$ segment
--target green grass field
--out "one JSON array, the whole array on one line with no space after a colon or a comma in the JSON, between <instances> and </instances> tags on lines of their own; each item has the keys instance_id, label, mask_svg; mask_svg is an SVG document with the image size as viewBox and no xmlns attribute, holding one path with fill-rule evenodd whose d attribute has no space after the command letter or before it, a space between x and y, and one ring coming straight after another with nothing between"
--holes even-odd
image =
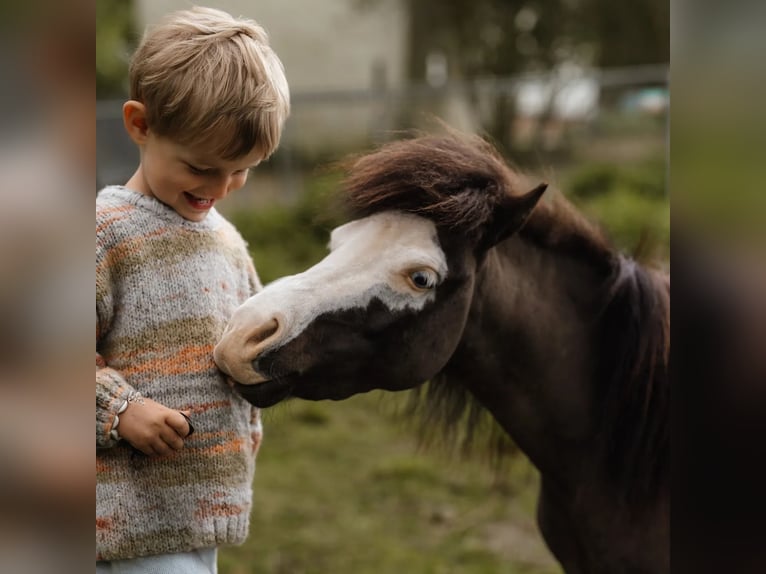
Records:
<instances>
[{"instance_id":1,"label":"green grass field","mask_svg":"<svg viewBox=\"0 0 766 574\"><path fill-rule=\"evenodd\" d=\"M544 546L533 520L538 476L521 454L512 461L507 471L498 476L483 459L459 459L442 451L421 451L413 433L397 410L405 394L374 392L337 403L293 401L265 411L265 440L259 455L254 486L254 502L250 539L241 547L222 549L219 561L221 574L267 573L271 574L458 573L552 574L561 572Z\"/></svg>"}]
</instances>

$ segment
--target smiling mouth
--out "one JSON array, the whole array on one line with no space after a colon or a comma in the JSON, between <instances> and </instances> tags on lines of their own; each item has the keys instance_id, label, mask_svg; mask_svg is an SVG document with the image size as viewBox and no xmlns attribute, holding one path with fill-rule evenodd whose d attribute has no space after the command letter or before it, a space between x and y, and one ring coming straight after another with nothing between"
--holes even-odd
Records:
<instances>
[{"instance_id":1,"label":"smiling mouth","mask_svg":"<svg viewBox=\"0 0 766 574\"><path fill-rule=\"evenodd\" d=\"M183 192L185 198L188 203L194 208L200 210L206 210L210 209L213 205L215 201L214 199L200 198L193 195L188 192Z\"/></svg>"}]
</instances>

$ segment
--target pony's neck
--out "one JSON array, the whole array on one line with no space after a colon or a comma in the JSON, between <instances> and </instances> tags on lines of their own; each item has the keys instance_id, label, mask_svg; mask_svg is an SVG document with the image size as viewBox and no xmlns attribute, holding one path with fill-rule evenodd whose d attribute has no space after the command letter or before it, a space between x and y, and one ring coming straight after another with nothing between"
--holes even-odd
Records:
<instances>
[{"instance_id":1,"label":"pony's neck","mask_svg":"<svg viewBox=\"0 0 766 574\"><path fill-rule=\"evenodd\" d=\"M489 251L477 276L474 298L463 340L454 364L459 370L468 369L460 376L464 383L513 438L542 472L547 469L566 470L562 464L562 452L571 453L573 463L577 462L577 447L594 432L593 378L596 366L595 335L595 310L604 281L603 270L596 269L587 261L518 234Z\"/></svg>"}]
</instances>

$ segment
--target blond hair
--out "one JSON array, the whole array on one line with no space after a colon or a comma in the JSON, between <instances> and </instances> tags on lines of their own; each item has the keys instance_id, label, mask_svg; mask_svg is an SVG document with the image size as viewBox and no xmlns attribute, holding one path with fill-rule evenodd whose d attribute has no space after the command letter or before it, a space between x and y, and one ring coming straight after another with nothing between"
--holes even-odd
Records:
<instances>
[{"instance_id":1,"label":"blond hair","mask_svg":"<svg viewBox=\"0 0 766 574\"><path fill-rule=\"evenodd\" d=\"M237 159L257 149L265 160L274 152L279 143L283 125L290 111L289 92L282 63L270 46L265 30L253 20L233 17L225 12L211 8L195 7L170 14L162 23L146 32L130 63L130 97L144 104L148 128L159 136L167 137L182 145L205 145L220 158Z\"/></svg>"}]
</instances>

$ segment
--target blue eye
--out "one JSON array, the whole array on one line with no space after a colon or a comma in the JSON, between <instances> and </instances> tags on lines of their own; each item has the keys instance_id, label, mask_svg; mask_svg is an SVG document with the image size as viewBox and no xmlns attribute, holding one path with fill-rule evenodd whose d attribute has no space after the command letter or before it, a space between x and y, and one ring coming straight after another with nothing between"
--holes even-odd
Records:
<instances>
[{"instance_id":1,"label":"blue eye","mask_svg":"<svg viewBox=\"0 0 766 574\"><path fill-rule=\"evenodd\" d=\"M430 270L421 269L414 271L409 274L409 280L414 287L419 290L430 290L434 288L438 281L438 277L436 273Z\"/></svg>"}]
</instances>

